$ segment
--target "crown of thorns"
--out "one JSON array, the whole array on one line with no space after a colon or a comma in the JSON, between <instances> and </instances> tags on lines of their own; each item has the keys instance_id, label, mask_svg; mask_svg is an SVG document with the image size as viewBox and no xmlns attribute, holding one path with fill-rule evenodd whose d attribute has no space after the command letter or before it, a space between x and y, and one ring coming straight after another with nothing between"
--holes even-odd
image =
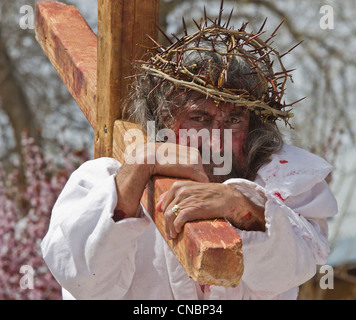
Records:
<instances>
[{"instance_id":1,"label":"crown of thorns","mask_svg":"<svg viewBox=\"0 0 356 320\"><path fill-rule=\"evenodd\" d=\"M246 32L247 23L244 23L240 29L234 30L228 27L232 14L224 25L221 25L221 8L219 17L213 21L207 18L205 12L205 20L199 24L193 20L199 30L188 35L183 17L183 27L185 34L182 38L175 37L175 43L161 30L164 35L171 43L167 48L150 39L157 45L154 49L159 51L146 62L141 61L141 65L145 72L161 79L153 90L167 80L177 86L184 88L184 93L193 90L201 93L214 100L218 106L221 101L241 105L254 112L266 121L274 121L282 118L290 127L289 120L293 115L291 111L293 105L301 100L288 104L282 101L288 79L293 82L291 73L294 69L287 71L282 62L282 57L295 48L299 43L282 55L274 48L269 45L283 21L280 23L267 40L263 41L260 36L264 33L263 29L267 19L263 23L258 33ZM251 90L229 88L225 86L229 68L234 56L241 56L249 63L251 71L259 77L259 83ZM215 82L211 74L211 61L206 61L201 70L197 70L196 64L190 65L185 64L184 53L193 50L214 52L222 56L222 64L219 68L219 74ZM253 93L261 87L264 88L262 95L257 98ZM272 67L276 60L279 65L280 71L275 73ZM203 42L211 43L210 49L199 45ZM221 44L226 47L222 51ZM209 72L201 72L203 68ZM211 24L207 25L209 20Z\"/></svg>"}]
</instances>

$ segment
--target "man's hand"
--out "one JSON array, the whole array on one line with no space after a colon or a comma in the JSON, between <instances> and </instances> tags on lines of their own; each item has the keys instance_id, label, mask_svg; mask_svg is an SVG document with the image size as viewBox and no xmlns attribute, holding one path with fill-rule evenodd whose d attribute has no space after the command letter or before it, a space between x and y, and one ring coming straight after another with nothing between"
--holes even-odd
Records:
<instances>
[{"instance_id":1,"label":"man's hand","mask_svg":"<svg viewBox=\"0 0 356 320\"><path fill-rule=\"evenodd\" d=\"M190 221L217 218L225 218L235 226L241 229L246 230L265 231L264 208L257 206L248 199L238 190L234 186L216 183L204 183L180 181L174 183L169 191L163 195L156 207L157 210L164 212L166 229L166 235L168 239L176 238L177 234L181 232L186 222ZM177 215L171 210L176 205L181 209Z\"/></svg>"},{"instance_id":2,"label":"man's hand","mask_svg":"<svg viewBox=\"0 0 356 320\"><path fill-rule=\"evenodd\" d=\"M134 152L143 156L143 162L147 167L150 172L150 176L157 175L184 178L199 182L210 182L203 168L201 156L198 149L177 144L167 143L150 143L138 146Z\"/></svg>"},{"instance_id":3,"label":"man's hand","mask_svg":"<svg viewBox=\"0 0 356 320\"><path fill-rule=\"evenodd\" d=\"M115 221L125 218L131 217L135 217L143 192L150 178L154 175L160 175L164 176L184 178L199 182L208 183L209 180L203 168L200 153L196 148L187 147L170 143L151 143L138 146L134 152L133 156L138 159L137 154L141 157L139 163L135 163L132 159L127 159L118 173L116 177L117 194L118 196L117 205L114 216Z\"/></svg>"}]
</instances>

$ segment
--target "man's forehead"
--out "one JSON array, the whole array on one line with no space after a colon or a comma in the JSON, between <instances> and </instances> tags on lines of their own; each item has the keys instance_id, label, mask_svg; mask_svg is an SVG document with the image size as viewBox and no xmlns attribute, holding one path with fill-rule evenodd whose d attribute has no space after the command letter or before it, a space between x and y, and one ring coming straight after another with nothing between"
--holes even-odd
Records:
<instances>
[{"instance_id":1,"label":"man's forehead","mask_svg":"<svg viewBox=\"0 0 356 320\"><path fill-rule=\"evenodd\" d=\"M245 114L248 108L244 106L231 103L226 103L220 102L217 104L210 98L205 98L199 97L201 98L193 99L191 100L187 107L189 112L193 112L216 113L221 112L238 113Z\"/></svg>"}]
</instances>

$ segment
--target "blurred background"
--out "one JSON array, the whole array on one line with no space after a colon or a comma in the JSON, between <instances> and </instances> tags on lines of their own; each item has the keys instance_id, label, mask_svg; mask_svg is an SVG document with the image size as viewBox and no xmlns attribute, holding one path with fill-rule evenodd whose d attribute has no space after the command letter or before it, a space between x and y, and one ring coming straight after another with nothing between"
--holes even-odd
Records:
<instances>
[{"instance_id":1,"label":"blurred background","mask_svg":"<svg viewBox=\"0 0 356 320\"><path fill-rule=\"evenodd\" d=\"M39 244L48 227L51 208L72 171L85 161L93 157L94 132L37 43L31 26L32 20L25 16L29 7L34 8L37 1L25 0L0 0L0 234L0 299L61 299L60 288L41 259ZM329 221L331 249L328 265L332 266L333 283L329 283L329 289L322 289L320 283L326 271L319 270L315 277L301 287L299 299L356 299L356 199L354 190L356 185L356 76L356 36L356 2L352 0L247 0L229 1L225 0L223 18L227 19L233 6L235 10L230 24L239 28L243 22L249 22L247 30L257 31L267 16L266 37L285 19L273 44L279 52L285 52L303 39L302 44L283 58L286 69L296 69L293 73L294 83L287 87L286 102L292 102L303 97L308 97L294 106L293 131L279 124L287 142L309 150L321 156L334 165L335 169L328 181L338 201L339 214ZM196 31L192 18L199 22L205 6L209 17L218 16L220 0L160 0L160 26L169 35L183 36L181 17L184 16L189 31ZM77 7L93 30L97 32L97 0L73 0L63 2Z\"/></svg>"}]
</instances>

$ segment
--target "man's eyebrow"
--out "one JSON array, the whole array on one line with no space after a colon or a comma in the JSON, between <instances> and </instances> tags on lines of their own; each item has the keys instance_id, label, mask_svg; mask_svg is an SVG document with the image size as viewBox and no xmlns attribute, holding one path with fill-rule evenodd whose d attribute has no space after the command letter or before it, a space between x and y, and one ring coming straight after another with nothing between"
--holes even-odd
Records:
<instances>
[{"instance_id":1,"label":"man's eyebrow","mask_svg":"<svg viewBox=\"0 0 356 320\"><path fill-rule=\"evenodd\" d=\"M205 110L201 109L198 107L193 109L192 109L188 111L189 114L193 114L194 116L194 114L205 115L209 115L209 113Z\"/></svg>"},{"instance_id":2,"label":"man's eyebrow","mask_svg":"<svg viewBox=\"0 0 356 320\"><path fill-rule=\"evenodd\" d=\"M233 111L229 113L228 112L229 116L240 117L244 117L246 114L246 112L244 111Z\"/></svg>"}]
</instances>

